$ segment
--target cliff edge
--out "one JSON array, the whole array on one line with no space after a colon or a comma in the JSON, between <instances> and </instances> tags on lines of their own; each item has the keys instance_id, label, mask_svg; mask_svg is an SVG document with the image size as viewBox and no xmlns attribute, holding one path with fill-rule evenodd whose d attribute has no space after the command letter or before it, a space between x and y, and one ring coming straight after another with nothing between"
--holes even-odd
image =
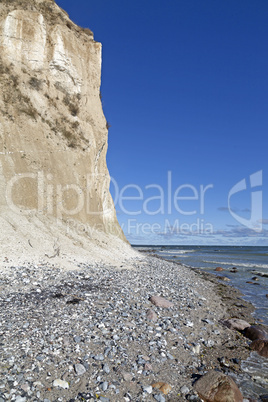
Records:
<instances>
[{"instance_id":1,"label":"cliff edge","mask_svg":"<svg viewBox=\"0 0 268 402\"><path fill-rule=\"evenodd\" d=\"M14 262L23 260L52 259L57 262L78 260L112 262L137 255L128 244L117 220L114 206L109 190L110 179L106 164L108 126L103 112L100 94L102 45L94 40L93 33L74 24L63 10L52 0L5 0L0 2L0 224L1 260Z\"/></svg>"}]
</instances>

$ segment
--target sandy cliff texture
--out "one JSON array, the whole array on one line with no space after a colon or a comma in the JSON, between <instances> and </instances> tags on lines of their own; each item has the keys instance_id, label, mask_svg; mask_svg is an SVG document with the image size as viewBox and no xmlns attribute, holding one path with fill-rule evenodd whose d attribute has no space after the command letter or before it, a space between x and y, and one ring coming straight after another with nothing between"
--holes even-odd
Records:
<instances>
[{"instance_id":1,"label":"sandy cliff texture","mask_svg":"<svg viewBox=\"0 0 268 402\"><path fill-rule=\"evenodd\" d=\"M103 113L100 95L101 71L101 44L94 41L92 31L76 26L64 11L52 0L8 0L0 2L0 189L1 259L32 258L54 258L61 261L72 256L108 261L133 255L118 224L112 199L109 192L110 179L106 164L107 138L107 123Z\"/></svg>"}]
</instances>

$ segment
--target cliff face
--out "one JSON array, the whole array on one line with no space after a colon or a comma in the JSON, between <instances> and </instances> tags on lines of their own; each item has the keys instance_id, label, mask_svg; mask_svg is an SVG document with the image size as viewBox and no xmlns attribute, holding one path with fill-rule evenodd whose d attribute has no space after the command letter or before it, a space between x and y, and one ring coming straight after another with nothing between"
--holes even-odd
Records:
<instances>
[{"instance_id":1,"label":"cliff face","mask_svg":"<svg viewBox=\"0 0 268 402\"><path fill-rule=\"evenodd\" d=\"M8 0L0 2L0 179L0 205L1 225L5 227L6 235L1 241L2 245L6 242L8 232L14 247L28 243L32 247L35 240L31 234L39 232L35 236L42 238L55 242L64 232L75 237L84 235L101 242L101 233L126 240L117 220L112 199L109 192L110 179L106 164L107 138L107 123L103 113L100 95L101 71L101 44L94 41L92 31L76 26L64 11L59 8L53 0ZM46 238L46 231L49 226L50 233ZM46 230L42 230L42 225L46 225Z\"/></svg>"}]
</instances>

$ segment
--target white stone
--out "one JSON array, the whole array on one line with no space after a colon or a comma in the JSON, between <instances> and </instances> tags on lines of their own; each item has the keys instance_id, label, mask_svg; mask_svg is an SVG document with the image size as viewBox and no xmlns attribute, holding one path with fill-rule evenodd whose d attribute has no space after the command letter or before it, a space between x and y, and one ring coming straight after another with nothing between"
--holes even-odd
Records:
<instances>
[{"instance_id":1,"label":"white stone","mask_svg":"<svg viewBox=\"0 0 268 402\"><path fill-rule=\"evenodd\" d=\"M194 326L193 322L189 321L187 321L185 325L188 327L193 327Z\"/></svg>"},{"instance_id":2,"label":"white stone","mask_svg":"<svg viewBox=\"0 0 268 402\"><path fill-rule=\"evenodd\" d=\"M189 393L189 388L188 387L184 385L180 390L182 394L186 394Z\"/></svg>"},{"instance_id":3,"label":"white stone","mask_svg":"<svg viewBox=\"0 0 268 402\"><path fill-rule=\"evenodd\" d=\"M153 390L152 386L144 386L143 389L143 391L149 393L147 394L151 394Z\"/></svg>"},{"instance_id":4,"label":"white stone","mask_svg":"<svg viewBox=\"0 0 268 402\"><path fill-rule=\"evenodd\" d=\"M77 375L82 375L86 372L86 368L81 364L75 364L74 368Z\"/></svg>"},{"instance_id":5,"label":"white stone","mask_svg":"<svg viewBox=\"0 0 268 402\"><path fill-rule=\"evenodd\" d=\"M65 389L69 389L69 385L68 382L60 379L56 379L55 381L54 379L53 386L55 387L59 387Z\"/></svg>"},{"instance_id":6,"label":"white stone","mask_svg":"<svg viewBox=\"0 0 268 402\"><path fill-rule=\"evenodd\" d=\"M199 354L200 352L200 345L198 344L194 346L193 346L192 350L195 354Z\"/></svg>"}]
</instances>

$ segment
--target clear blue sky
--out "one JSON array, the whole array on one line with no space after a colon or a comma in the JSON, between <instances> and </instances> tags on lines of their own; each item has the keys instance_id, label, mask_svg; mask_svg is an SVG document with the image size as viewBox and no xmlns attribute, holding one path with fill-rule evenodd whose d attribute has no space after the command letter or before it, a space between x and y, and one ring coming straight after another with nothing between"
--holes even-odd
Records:
<instances>
[{"instance_id":1,"label":"clear blue sky","mask_svg":"<svg viewBox=\"0 0 268 402\"><path fill-rule=\"evenodd\" d=\"M110 187L115 198L119 221L122 225L128 239L134 244L233 244L266 245L268 237L268 164L267 159L268 135L268 0L262 0L179 0L169 1L159 0L133 1L113 0L57 0L58 4L67 11L74 22L93 31L95 39L103 44L102 86L101 90L105 115L110 124L107 162L110 173L119 188ZM233 187L244 178L247 185L245 190L242 183L229 200L233 216L228 208L228 194ZM251 205L250 175L262 171L252 178L256 197ZM212 186L203 194L204 209L202 203L202 186ZM168 174L172 181L171 192L167 190ZM173 201L177 197L189 196L193 199ZM141 199L131 200L124 199L127 195ZM262 232L254 230L262 222ZM264 212L261 215L261 194ZM124 185L136 185L129 188L124 190Z\"/></svg>"}]
</instances>

